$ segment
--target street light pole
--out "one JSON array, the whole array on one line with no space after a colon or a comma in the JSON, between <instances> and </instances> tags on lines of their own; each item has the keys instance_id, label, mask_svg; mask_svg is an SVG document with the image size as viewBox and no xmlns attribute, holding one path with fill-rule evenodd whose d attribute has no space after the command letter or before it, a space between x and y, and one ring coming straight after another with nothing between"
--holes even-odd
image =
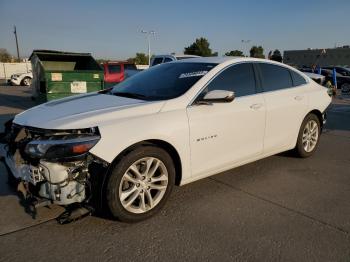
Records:
<instances>
[{"instance_id":1,"label":"street light pole","mask_svg":"<svg viewBox=\"0 0 350 262\"><path fill-rule=\"evenodd\" d=\"M18 62L20 62L20 58L19 51L18 42L17 35L16 26L14 26L14 32L16 43L17 52Z\"/></svg>"},{"instance_id":2,"label":"street light pole","mask_svg":"<svg viewBox=\"0 0 350 262\"><path fill-rule=\"evenodd\" d=\"M152 31L141 30L141 33L143 33L147 35L148 47L148 64L150 67L151 51L151 42L150 37L151 35L155 35L155 31L151 30Z\"/></svg>"},{"instance_id":3,"label":"street light pole","mask_svg":"<svg viewBox=\"0 0 350 262\"><path fill-rule=\"evenodd\" d=\"M242 45L246 44L247 44L246 47L248 44L249 42L250 44L251 40L242 40L240 41L244 44Z\"/></svg>"}]
</instances>

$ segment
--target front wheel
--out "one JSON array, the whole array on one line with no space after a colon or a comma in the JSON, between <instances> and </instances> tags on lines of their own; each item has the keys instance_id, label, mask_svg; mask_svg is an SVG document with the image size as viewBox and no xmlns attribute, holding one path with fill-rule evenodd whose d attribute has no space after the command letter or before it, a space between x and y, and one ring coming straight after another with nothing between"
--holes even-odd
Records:
<instances>
[{"instance_id":1,"label":"front wheel","mask_svg":"<svg viewBox=\"0 0 350 262\"><path fill-rule=\"evenodd\" d=\"M312 155L316 149L318 145L320 134L321 129L320 126L320 122L317 116L313 114L308 114L305 118L301 126L298 136L296 148L296 152L299 156L304 158Z\"/></svg>"},{"instance_id":2,"label":"front wheel","mask_svg":"<svg viewBox=\"0 0 350 262\"><path fill-rule=\"evenodd\" d=\"M152 146L143 146L136 149L125 156L118 162L111 172L108 180L106 196L109 209L113 217L122 221L129 222L135 222L143 220L153 215L160 210L165 203L170 193L175 182L175 170L173 162L171 158L167 152L160 148Z\"/></svg>"}]
</instances>

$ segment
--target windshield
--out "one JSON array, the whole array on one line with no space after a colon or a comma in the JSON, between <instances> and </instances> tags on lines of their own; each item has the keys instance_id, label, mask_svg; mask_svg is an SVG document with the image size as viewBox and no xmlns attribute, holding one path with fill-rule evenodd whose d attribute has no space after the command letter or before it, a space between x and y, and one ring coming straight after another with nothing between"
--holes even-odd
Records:
<instances>
[{"instance_id":1,"label":"windshield","mask_svg":"<svg viewBox=\"0 0 350 262\"><path fill-rule=\"evenodd\" d=\"M111 93L115 95L130 97L145 100L166 100L178 97L183 94L193 86L196 82L218 64L212 63L167 63L148 69L129 78L114 87Z\"/></svg>"}]
</instances>

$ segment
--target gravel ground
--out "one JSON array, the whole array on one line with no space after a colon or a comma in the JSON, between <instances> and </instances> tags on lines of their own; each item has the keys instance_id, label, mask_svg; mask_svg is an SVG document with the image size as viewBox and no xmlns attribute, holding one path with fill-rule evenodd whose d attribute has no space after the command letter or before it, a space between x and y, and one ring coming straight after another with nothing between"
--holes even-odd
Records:
<instances>
[{"instance_id":1,"label":"gravel ground","mask_svg":"<svg viewBox=\"0 0 350 262\"><path fill-rule=\"evenodd\" d=\"M345 99L334 99L329 114L328 121L318 149L315 155L307 159L297 159L286 153L277 155L175 189L167 204L160 214L146 221L135 224L126 224L92 216L64 226L58 225L53 219L62 210L58 207L40 208L35 219L25 213L13 191L8 187L5 167L0 163L0 261L63 261L253 261L350 261L350 115L350 101ZM29 89L22 87L0 87L0 123L32 105Z\"/></svg>"}]
</instances>

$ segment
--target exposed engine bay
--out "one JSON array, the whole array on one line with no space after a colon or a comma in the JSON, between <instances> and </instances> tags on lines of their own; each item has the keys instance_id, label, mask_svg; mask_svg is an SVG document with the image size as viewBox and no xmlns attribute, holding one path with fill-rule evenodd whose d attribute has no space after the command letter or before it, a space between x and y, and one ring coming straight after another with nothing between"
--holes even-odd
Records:
<instances>
[{"instance_id":1,"label":"exposed engine bay","mask_svg":"<svg viewBox=\"0 0 350 262\"><path fill-rule=\"evenodd\" d=\"M76 130L50 130L21 126L10 121L5 124L5 133L0 134L0 154L9 169L18 182L17 190L21 192L25 198L30 197L42 202L67 206L75 204L88 204L93 194L91 174L90 170L91 165L101 165L107 167L106 163L89 153L89 150L99 141L100 137L99 131L97 127Z\"/></svg>"}]
</instances>

